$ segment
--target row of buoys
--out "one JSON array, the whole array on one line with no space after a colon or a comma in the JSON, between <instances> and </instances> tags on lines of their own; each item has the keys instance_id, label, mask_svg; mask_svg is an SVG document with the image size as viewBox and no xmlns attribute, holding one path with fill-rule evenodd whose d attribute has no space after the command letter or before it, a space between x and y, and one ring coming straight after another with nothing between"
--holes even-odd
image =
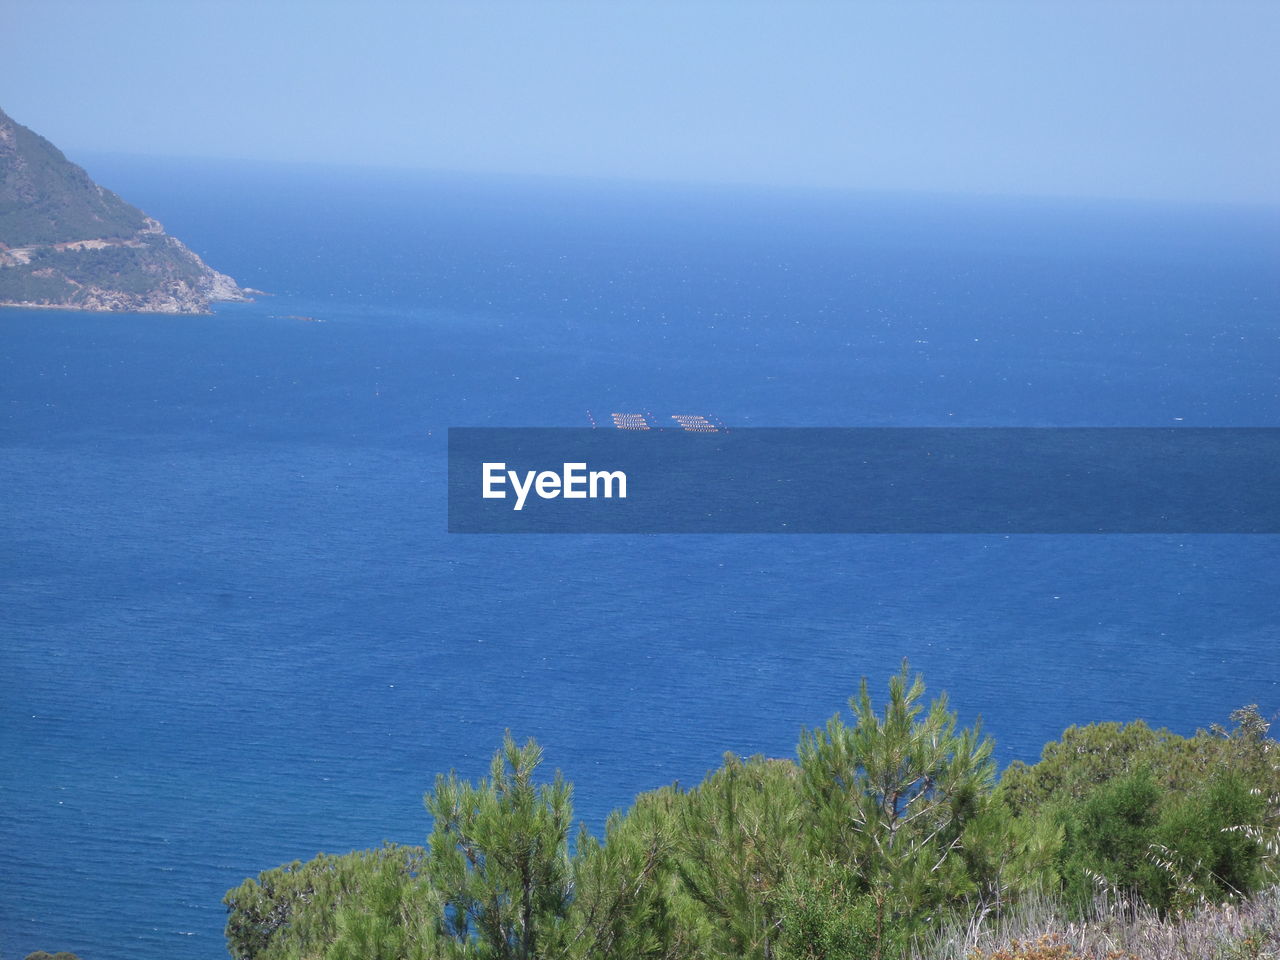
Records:
<instances>
[{"instance_id":1,"label":"row of buoys","mask_svg":"<svg viewBox=\"0 0 1280 960\"><path fill-rule=\"evenodd\" d=\"M700 415L672 415L672 417L683 430L691 432L718 432L719 428L713 424L706 418Z\"/></svg>"},{"instance_id":2,"label":"row of buoys","mask_svg":"<svg viewBox=\"0 0 1280 960\"><path fill-rule=\"evenodd\" d=\"M644 415L640 414L628 414L614 412L612 416L614 424L618 429L641 430L649 430L650 427Z\"/></svg>"},{"instance_id":3,"label":"row of buoys","mask_svg":"<svg viewBox=\"0 0 1280 960\"><path fill-rule=\"evenodd\" d=\"M611 416L614 425L617 429L640 430L664 429L651 425L650 421L657 421L651 414L613 412ZM692 432L719 432L724 429L722 425L700 415L672 415L671 418L681 430ZM593 428L597 426L596 420L588 410L588 417Z\"/></svg>"}]
</instances>

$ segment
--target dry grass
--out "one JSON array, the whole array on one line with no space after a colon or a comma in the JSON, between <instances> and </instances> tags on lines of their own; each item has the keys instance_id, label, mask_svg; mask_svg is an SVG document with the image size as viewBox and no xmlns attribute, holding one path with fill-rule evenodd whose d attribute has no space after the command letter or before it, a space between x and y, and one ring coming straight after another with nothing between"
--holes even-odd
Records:
<instances>
[{"instance_id":1,"label":"dry grass","mask_svg":"<svg viewBox=\"0 0 1280 960\"><path fill-rule=\"evenodd\" d=\"M990 953L977 948L970 956L972 960L1087 960L1074 947L1059 934L1045 934L1032 941L1014 940L1006 947ZM1106 960L1135 960L1134 956L1118 951L1112 951L1106 954Z\"/></svg>"},{"instance_id":2,"label":"dry grass","mask_svg":"<svg viewBox=\"0 0 1280 960\"><path fill-rule=\"evenodd\" d=\"M911 960L1280 960L1280 887L1275 887L1243 903L1198 908L1181 919L1160 919L1151 909L1101 901L1088 921L1068 920L1050 902L1028 903L1005 917L981 916L966 926L943 931L930 942L918 945Z\"/></svg>"}]
</instances>

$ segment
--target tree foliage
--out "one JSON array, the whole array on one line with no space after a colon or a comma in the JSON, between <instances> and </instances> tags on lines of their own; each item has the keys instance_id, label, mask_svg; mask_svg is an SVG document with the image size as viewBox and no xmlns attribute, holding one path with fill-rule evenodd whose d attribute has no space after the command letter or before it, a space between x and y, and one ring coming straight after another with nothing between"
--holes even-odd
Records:
<instances>
[{"instance_id":1,"label":"tree foliage","mask_svg":"<svg viewBox=\"0 0 1280 960\"><path fill-rule=\"evenodd\" d=\"M439 777L424 802L434 821L427 876L438 897L442 956L482 956L502 960L529 960L561 951L564 938L564 923L572 893L572 875L567 843L572 821L571 788L557 771L553 783L538 785L533 778L542 756L541 749L532 739L520 747L508 734L501 750L494 756L489 778L474 786L459 780L455 774Z\"/></svg>"},{"instance_id":2,"label":"tree foliage","mask_svg":"<svg viewBox=\"0 0 1280 960\"><path fill-rule=\"evenodd\" d=\"M264 872L227 892L223 901L229 911L225 932L230 955L237 960L274 960L309 955L314 945L336 939L340 909L357 903L361 912L369 913L379 900L374 891L386 887L392 877L398 886L410 883L423 867L426 857L425 848L388 844L375 850L354 852L341 856L321 854L306 863L295 862Z\"/></svg>"},{"instance_id":3,"label":"tree foliage","mask_svg":"<svg viewBox=\"0 0 1280 960\"><path fill-rule=\"evenodd\" d=\"M882 715L876 712L865 677L856 697L849 699L855 722L850 727L836 714L824 728L805 732L798 747L804 794L811 816L810 847L816 858L847 870L850 884L868 893L876 908L876 942L884 939L886 918L910 924L924 911L966 890L965 866L956 854L962 849L966 829L988 802L995 775L991 741L976 727L957 731L957 715L949 710L945 693L925 709L921 701L926 688L921 677L912 678L905 662L900 673L889 681L889 699Z\"/></svg>"},{"instance_id":4,"label":"tree foliage","mask_svg":"<svg viewBox=\"0 0 1280 960\"><path fill-rule=\"evenodd\" d=\"M480 782L441 775L424 799L433 827L425 848L394 845L270 869L227 893L227 944L234 960L739 960L859 960L905 956L915 939L941 924L1009 910L1023 897L1052 898L1086 912L1100 893L1143 901L1168 914L1248 894L1273 879L1280 846L1280 754L1255 706L1234 713L1231 728L1214 727L1185 738L1136 723L1070 727L1035 765L1013 764L997 784L991 742L977 725L962 729L944 694L926 705L924 682L904 664L878 707L865 679L849 702L850 720L836 714L825 726L802 732L795 761L731 755L690 790L672 785L640 795L629 810L610 815L599 838L580 826L572 843L572 789L559 772L543 777L539 745L506 738Z\"/></svg>"}]
</instances>

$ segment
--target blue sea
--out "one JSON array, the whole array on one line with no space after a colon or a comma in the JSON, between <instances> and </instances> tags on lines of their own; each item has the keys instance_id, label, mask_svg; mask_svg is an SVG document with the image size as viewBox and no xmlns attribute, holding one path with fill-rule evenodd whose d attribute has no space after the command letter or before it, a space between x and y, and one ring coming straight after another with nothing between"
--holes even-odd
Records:
<instances>
[{"instance_id":1,"label":"blue sea","mask_svg":"<svg viewBox=\"0 0 1280 960\"><path fill-rule=\"evenodd\" d=\"M1003 762L1032 759L1069 724L1138 718L1188 734L1249 702L1280 711L1280 542L1269 536L464 536L445 533L445 437L448 426L581 426L617 410L715 416L732 426L1280 426L1280 211L1219 207L607 183L98 157L89 172L153 215L218 268L273 295L197 318L0 310L0 957L69 949L87 960L181 960L224 957L222 893L257 871L317 853L423 840L431 827L420 798L442 770L479 778L505 730L542 742L548 764L576 783L576 812L591 827L649 787L696 783L726 753L792 756L800 730L839 711L864 674L878 691L905 656L969 723L981 716Z\"/></svg>"}]
</instances>

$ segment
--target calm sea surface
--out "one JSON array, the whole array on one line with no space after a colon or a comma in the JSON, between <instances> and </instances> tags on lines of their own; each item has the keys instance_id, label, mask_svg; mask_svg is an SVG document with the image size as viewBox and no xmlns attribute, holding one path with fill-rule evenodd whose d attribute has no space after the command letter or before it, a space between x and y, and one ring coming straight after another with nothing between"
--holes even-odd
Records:
<instances>
[{"instance_id":1,"label":"calm sea surface","mask_svg":"<svg viewBox=\"0 0 1280 960\"><path fill-rule=\"evenodd\" d=\"M731 425L1280 425L1280 214L1245 210L542 182L97 158L89 172L157 217L215 266L275 295L197 318L0 310L0 958L66 948L89 960L222 958L223 891L247 875L295 858L426 837L421 797L439 770L480 777L505 728L543 742L549 763L575 782L578 814L591 826L645 788L696 781L727 752L791 756L800 730L839 710L862 674L882 685L904 656L971 721L980 714L1005 760L1031 758L1069 723L1137 717L1187 733L1250 701L1280 710L1280 544L1275 537L469 537L445 535L444 439L447 426L579 426L612 410L715 415Z\"/></svg>"}]
</instances>

